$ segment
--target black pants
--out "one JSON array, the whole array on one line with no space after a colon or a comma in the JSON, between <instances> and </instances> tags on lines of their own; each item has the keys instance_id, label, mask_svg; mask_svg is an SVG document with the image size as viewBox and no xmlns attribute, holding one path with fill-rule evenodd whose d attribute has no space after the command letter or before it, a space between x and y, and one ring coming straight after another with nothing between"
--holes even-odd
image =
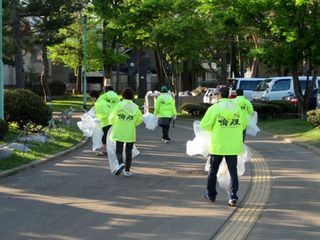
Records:
<instances>
[{"instance_id":1,"label":"black pants","mask_svg":"<svg viewBox=\"0 0 320 240\"><path fill-rule=\"evenodd\" d=\"M126 154L125 169L126 171L130 171L130 169L132 161L132 154L133 144L135 143L131 142L133 143L126 143L125 154ZM119 165L123 163L123 148L124 142L122 142L116 141L116 154Z\"/></svg>"},{"instance_id":2,"label":"black pants","mask_svg":"<svg viewBox=\"0 0 320 240\"><path fill-rule=\"evenodd\" d=\"M103 132L102 141L103 145L105 145L107 141L107 136L109 128L110 130L111 125L108 125L102 128Z\"/></svg>"},{"instance_id":3,"label":"black pants","mask_svg":"<svg viewBox=\"0 0 320 240\"><path fill-rule=\"evenodd\" d=\"M237 162L237 155L230 155L226 156L218 155L211 155L210 158L210 171L208 176L207 185L208 195L213 198L217 195L216 186L217 179L217 175L219 168L220 165L223 159L223 157L225 157L229 172L231 180L230 185L231 189L230 194L231 199L233 199L237 200L238 198L237 193L238 189L238 185Z\"/></svg>"},{"instance_id":4,"label":"black pants","mask_svg":"<svg viewBox=\"0 0 320 240\"><path fill-rule=\"evenodd\" d=\"M171 118L168 118L169 122L169 124L167 125L163 125L161 126L162 130L162 138L166 140L171 140L169 137L169 132L171 120Z\"/></svg>"}]
</instances>

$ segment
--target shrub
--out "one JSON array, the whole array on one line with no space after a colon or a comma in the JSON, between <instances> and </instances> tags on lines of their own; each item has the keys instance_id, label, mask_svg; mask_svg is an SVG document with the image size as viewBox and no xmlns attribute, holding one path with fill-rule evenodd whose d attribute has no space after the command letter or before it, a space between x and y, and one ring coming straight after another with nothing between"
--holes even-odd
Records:
<instances>
[{"instance_id":1,"label":"shrub","mask_svg":"<svg viewBox=\"0 0 320 240\"><path fill-rule=\"evenodd\" d=\"M280 117L281 113L281 107L273 104L267 103L253 103L253 107L256 112L258 113L258 117L261 119L266 120L272 118L276 118Z\"/></svg>"},{"instance_id":2,"label":"shrub","mask_svg":"<svg viewBox=\"0 0 320 240\"><path fill-rule=\"evenodd\" d=\"M317 110L312 110L307 112L307 121L311 123L314 127L320 127L320 109L315 109Z\"/></svg>"},{"instance_id":3,"label":"shrub","mask_svg":"<svg viewBox=\"0 0 320 240\"><path fill-rule=\"evenodd\" d=\"M4 111L8 122L17 122L21 129L25 125L30 121L37 125L46 126L51 118L52 116L52 112L50 108L43 102L42 98L37 95L30 90L20 89L13 90L4 90Z\"/></svg>"},{"instance_id":4,"label":"shrub","mask_svg":"<svg viewBox=\"0 0 320 240\"><path fill-rule=\"evenodd\" d=\"M208 108L208 106L204 104L196 104L186 103L181 106L181 110L188 113L189 114L193 116L203 116L207 110Z\"/></svg>"},{"instance_id":5,"label":"shrub","mask_svg":"<svg viewBox=\"0 0 320 240\"><path fill-rule=\"evenodd\" d=\"M0 119L0 140L3 140L7 133L8 133L9 127L8 122L4 120Z\"/></svg>"},{"instance_id":6,"label":"shrub","mask_svg":"<svg viewBox=\"0 0 320 240\"><path fill-rule=\"evenodd\" d=\"M297 113L297 106L294 105L288 101L284 100L272 100L274 101L270 101L270 104L276 105L280 107L281 109L281 113Z\"/></svg>"}]
</instances>

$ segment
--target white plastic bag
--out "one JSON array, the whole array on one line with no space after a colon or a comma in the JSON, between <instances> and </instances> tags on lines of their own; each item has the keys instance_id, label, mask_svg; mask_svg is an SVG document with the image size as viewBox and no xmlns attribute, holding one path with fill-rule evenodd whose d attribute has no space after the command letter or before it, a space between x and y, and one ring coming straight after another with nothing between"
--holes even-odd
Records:
<instances>
[{"instance_id":1,"label":"white plastic bag","mask_svg":"<svg viewBox=\"0 0 320 240\"><path fill-rule=\"evenodd\" d=\"M230 192L230 176L229 171L225 160L224 158L219 167L219 170L217 174L217 180L219 184L219 186L227 192L228 195ZM238 176L242 176L245 172L245 162L249 162L251 160L252 154L249 148L244 143L244 151L242 154L238 155L237 166L237 170Z\"/></svg>"},{"instance_id":2,"label":"white plastic bag","mask_svg":"<svg viewBox=\"0 0 320 240\"><path fill-rule=\"evenodd\" d=\"M111 127L108 132L107 139L107 149L109 165L111 173L113 173L114 175L115 171L119 168L119 166L116 154L116 142L113 141L111 137L112 129L112 127ZM132 158L133 158L140 154L134 143L132 153ZM124 144L123 155L123 159L125 163L126 158L125 154L125 150L126 144Z\"/></svg>"},{"instance_id":3,"label":"white plastic bag","mask_svg":"<svg viewBox=\"0 0 320 240\"><path fill-rule=\"evenodd\" d=\"M249 118L249 125L248 125L246 130L246 134L253 136L257 136L256 135L260 130L258 126L257 127L258 115L256 111L254 111L254 112Z\"/></svg>"},{"instance_id":4,"label":"white plastic bag","mask_svg":"<svg viewBox=\"0 0 320 240\"><path fill-rule=\"evenodd\" d=\"M206 156L208 155L210 143L210 132L204 130L200 128L200 121L194 121L193 126L194 131L195 135L195 138L192 140L187 141L186 148L186 152L189 156L200 155L207 157Z\"/></svg>"},{"instance_id":5,"label":"white plastic bag","mask_svg":"<svg viewBox=\"0 0 320 240\"><path fill-rule=\"evenodd\" d=\"M102 147L102 139L103 133L102 128L100 124L100 121L95 117L96 115L93 107L89 112L87 112L81 116L81 121L77 122L78 128L82 131L84 136L88 137L92 137L92 147L93 151L94 151Z\"/></svg>"},{"instance_id":6,"label":"white plastic bag","mask_svg":"<svg viewBox=\"0 0 320 240\"><path fill-rule=\"evenodd\" d=\"M158 119L154 114L150 113L145 113L143 116L143 121L145 124L147 129L152 130L153 130L157 127L158 123Z\"/></svg>"}]
</instances>

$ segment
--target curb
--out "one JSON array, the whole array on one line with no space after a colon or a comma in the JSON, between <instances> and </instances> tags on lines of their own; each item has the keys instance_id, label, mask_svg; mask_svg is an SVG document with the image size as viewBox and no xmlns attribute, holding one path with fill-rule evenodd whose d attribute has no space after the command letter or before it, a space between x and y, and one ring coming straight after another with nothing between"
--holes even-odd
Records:
<instances>
[{"instance_id":1,"label":"curb","mask_svg":"<svg viewBox=\"0 0 320 240\"><path fill-rule=\"evenodd\" d=\"M299 146L304 147L306 149L307 149L320 156L320 149L311 145L309 145L305 143L300 142L292 140L291 138L287 138L281 135L274 135L270 133L266 132L262 132L265 134L270 135L268 136L273 136L275 138L281 139L289 143L295 144Z\"/></svg>"},{"instance_id":2,"label":"curb","mask_svg":"<svg viewBox=\"0 0 320 240\"><path fill-rule=\"evenodd\" d=\"M44 157L44 158L37 160L31 162L11 169L0 172L0 178L5 178L3 177L11 176L17 174L22 171L35 167L50 161L54 160L59 157L70 152L79 148L86 144L88 142L89 138L86 137L80 142L72 147L62 151L50 156L50 155Z\"/></svg>"}]
</instances>

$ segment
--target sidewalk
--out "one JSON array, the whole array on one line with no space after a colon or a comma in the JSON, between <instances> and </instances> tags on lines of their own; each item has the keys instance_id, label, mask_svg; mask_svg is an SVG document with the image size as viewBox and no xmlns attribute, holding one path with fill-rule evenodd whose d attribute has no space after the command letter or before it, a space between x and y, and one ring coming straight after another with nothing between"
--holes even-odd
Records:
<instances>
[{"instance_id":1,"label":"sidewalk","mask_svg":"<svg viewBox=\"0 0 320 240\"><path fill-rule=\"evenodd\" d=\"M91 150L91 142L79 149L60 157L56 160L10 177L0 179L0 219L0 239L55 239L59 240L90 239L124 240L141 239L200 239L244 239L247 235L249 239L319 239L318 226L319 220L318 208L319 188L316 181L319 181L319 163L315 163L319 157L295 145L264 135L249 139L247 143L254 148L254 157L248 165L245 176L240 177L239 209L227 207L227 195L221 189L215 203L206 201L202 196L206 189L206 174L203 170L206 160L200 157L188 157L185 153L186 141L193 138L191 121L178 121L178 126L170 130L173 141L169 144L160 143L160 129L149 131L143 127L139 127L137 147L142 152L133 162L132 171L134 175L129 178L111 175L105 158L95 156ZM294 223L295 229L302 228L300 235L291 230ZM303 222L294 219L294 215L303 218ZM297 178L296 172L298 172L299 181L292 179ZM270 166L273 178L271 183ZM308 204L304 203L307 194ZM295 166L287 167L290 162ZM302 159L308 159L308 164ZM272 195L269 199L272 185Z\"/></svg>"}]
</instances>

